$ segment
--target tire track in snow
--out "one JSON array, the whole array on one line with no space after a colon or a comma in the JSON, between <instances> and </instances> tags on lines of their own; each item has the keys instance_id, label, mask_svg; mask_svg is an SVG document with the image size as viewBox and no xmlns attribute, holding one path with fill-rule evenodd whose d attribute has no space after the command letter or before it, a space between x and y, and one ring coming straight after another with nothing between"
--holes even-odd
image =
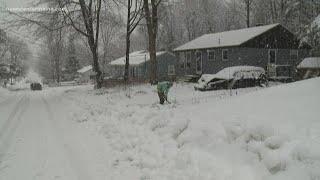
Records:
<instances>
[{"instance_id":1,"label":"tire track in snow","mask_svg":"<svg viewBox=\"0 0 320 180\"><path fill-rule=\"evenodd\" d=\"M16 92L13 97L13 95L4 100L0 102L0 107L4 105L7 105L11 100L16 98L17 94Z\"/></svg>"},{"instance_id":2,"label":"tire track in snow","mask_svg":"<svg viewBox=\"0 0 320 180\"><path fill-rule=\"evenodd\" d=\"M41 97L43 102L45 106L45 108L48 114L48 120L50 125L52 126L54 135L56 135L56 140L58 143L60 139L60 145L61 147L64 151L65 158L70 162L70 166L76 176L78 180L90 180L92 179L87 172L87 168L85 168L82 166L86 163L85 162L81 162L79 158L80 156L74 152L64 139L64 138L60 132L62 132L62 131L58 126L55 121L53 111L52 111L50 106L46 99L43 97Z\"/></svg>"},{"instance_id":3,"label":"tire track in snow","mask_svg":"<svg viewBox=\"0 0 320 180\"><path fill-rule=\"evenodd\" d=\"M13 136L16 132L17 129L21 123L23 115L26 111L29 103L29 99L26 95L22 95L24 96L18 101L9 115L8 119L7 120L1 128L0 131L0 153L2 154L6 154L9 147L12 142L13 138ZM0 164L1 162L1 158L4 156L0 156Z\"/></svg>"}]
</instances>

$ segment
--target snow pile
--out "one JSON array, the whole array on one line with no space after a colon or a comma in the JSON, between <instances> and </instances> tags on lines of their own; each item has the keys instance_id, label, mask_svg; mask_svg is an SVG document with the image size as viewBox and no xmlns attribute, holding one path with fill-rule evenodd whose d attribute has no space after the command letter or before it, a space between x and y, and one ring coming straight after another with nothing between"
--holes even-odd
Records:
<instances>
[{"instance_id":1,"label":"snow pile","mask_svg":"<svg viewBox=\"0 0 320 180\"><path fill-rule=\"evenodd\" d=\"M305 58L298 66L297 68L299 69L308 68L320 68L320 57L308 57L310 58Z\"/></svg>"},{"instance_id":2,"label":"snow pile","mask_svg":"<svg viewBox=\"0 0 320 180\"><path fill-rule=\"evenodd\" d=\"M72 119L88 130L96 132L105 137L105 141L111 149L111 153L106 155L110 160L110 172L105 179L154 179L158 180L171 179L216 179L263 180L320 179L320 125L318 108L320 84L320 78L274 87L259 91L247 89L245 95L231 97L226 95L228 91L194 92L191 85L179 84L174 86L168 96L176 98L171 105L161 106L157 104L157 95L154 87L144 86L131 87L126 89L116 88L108 90L90 91L89 93L80 90L68 91L65 97L83 110L72 113ZM201 102L201 97L207 100Z\"/></svg>"}]
</instances>

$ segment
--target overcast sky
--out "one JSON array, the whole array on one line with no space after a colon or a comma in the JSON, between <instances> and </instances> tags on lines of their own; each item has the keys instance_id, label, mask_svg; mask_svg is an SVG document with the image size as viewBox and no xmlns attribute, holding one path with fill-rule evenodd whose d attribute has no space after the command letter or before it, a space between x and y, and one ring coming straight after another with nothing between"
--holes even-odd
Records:
<instances>
[{"instance_id":1,"label":"overcast sky","mask_svg":"<svg viewBox=\"0 0 320 180\"><path fill-rule=\"evenodd\" d=\"M12 8L27 7L28 7L28 4L34 0L2 0L0 1L4 1L4 3L7 7Z\"/></svg>"},{"instance_id":2,"label":"overcast sky","mask_svg":"<svg viewBox=\"0 0 320 180\"><path fill-rule=\"evenodd\" d=\"M27 29L24 28L20 29L10 29L5 31L11 36L14 36L19 38L23 40L28 44L33 56L30 63L32 66L36 60L37 61L36 57L38 56L39 44L38 46L39 40L38 42L34 40L34 37L32 36L32 32L30 32L30 29ZM0 0L0 6L3 8L25 8L30 7L31 3L35 0ZM0 12L0 23L1 21L1 17L4 18L8 18L6 15ZM9 18L13 18L14 17L9 17Z\"/></svg>"}]
</instances>

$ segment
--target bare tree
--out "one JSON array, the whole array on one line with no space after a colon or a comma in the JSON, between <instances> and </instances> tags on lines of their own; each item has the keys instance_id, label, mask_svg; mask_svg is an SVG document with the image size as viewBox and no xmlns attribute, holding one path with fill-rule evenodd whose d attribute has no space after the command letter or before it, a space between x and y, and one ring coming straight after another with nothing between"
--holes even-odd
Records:
<instances>
[{"instance_id":1,"label":"bare tree","mask_svg":"<svg viewBox=\"0 0 320 180\"><path fill-rule=\"evenodd\" d=\"M247 27L250 27L250 20L251 6L254 0L242 0L245 6L246 14L246 23Z\"/></svg>"},{"instance_id":2,"label":"bare tree","mask_svg":"<svg viewBox=\"0 0 320 180\"><path fill-rule=\"evenodd\" d=\"M0 62L2 61L4 56L9 49L9 46L7 44L7 36L4 30L0 29Z\"/></svg>"},{"instance_id":3,"label":"bare tree","mask_svg":"<svg viewBox=\"0 0 320 180\"><path fill-rule=\"evenodd\" d=\"M127 0L127 14L126 33L126 59L125 63L124 80L127 81L128 81L129 77L129 63L130 45L130 37L132 33L136 28L139 23L143 18L142 12L143 10L143 1L141 0Z\"/></svg>"},{"instance_id":4,"label":"bare tree","mask_svg":"<svg viewBox=\"0 0 320 180\"><path fill-rule=\"evenodd\" d=\"M96 74L96 88L98 89L102 87L102 73L99 66L99 62L98 49L99 39L100 21L100 17L102 2L102 0L90 0L87 4L85 0L79 0L79 6L80 6L82 14L82 22L85 27L86 30L84 31L75 23L70 15L66 12L65 14L70 21L73 28L80 33L86 37L92 54L93 64L93 69ZM74 4L72 3L78 4L78 3L73 1L69 4ZM62 7L66 7L64 6L59 6ZM60 5L62 4L60 1Z\"/></svg>"},{"instance_id":5,"label":"bare tree","mask_svg":"<svg viewBox=\"0 0 320 180\"><path fill-rule=\"evenodd\" d=\"M157 82L157 69L156 50L156 44L158 25L158 7L162 0L150 0L150 4L148 0L143 0L144 6L143 4L145 14L146 24L147 24L149 47L150 60L151 64L150 75L150 82L153 84Z\"/></svg>"},{"instance_id":6,"label":"bare tree","mask_svg":"<svg viewBox=\"0 0 320 180\"><path fill-rule=\"evenodd\" d=\"M123 32L118 30L123 27L124 24L121 15L115 13L114 10L107 10L107 4L103 4L105 5L105 9L101 17L101 35L103 50L102 59L100 62L105 65L110 62L113 58L114 57L114 53L117 49L117 44L121 44L117 42L115 42L119 40L119 35Z\"/></svg>"}]
</instances>

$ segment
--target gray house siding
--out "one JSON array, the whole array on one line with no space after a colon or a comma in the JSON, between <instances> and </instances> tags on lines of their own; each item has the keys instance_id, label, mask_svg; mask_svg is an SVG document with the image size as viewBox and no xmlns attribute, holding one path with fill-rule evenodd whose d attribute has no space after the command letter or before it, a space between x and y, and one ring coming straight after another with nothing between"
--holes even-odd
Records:
<instances>
[{"instance_id":1,"label":"gray house siding","mask_svg":"<svg viewBox=\"0 0 320 180\"><path fill-rule=\"evenodd\" d=\"M232 66L236 66L247 65L261 67L266 69L269 63L269 49L254 48L232 47L227 47L225 48L205 49L199 50L195 50L180 52L176 52L178 59L179 64L178 69L179 75L190 75L197 74L196 69L196 57L195 52L201 52L202 56L202 74L212 74L216 73L224 68ZM290 55L291 50L295 49L276 49L276 65L291 65L289 66L294 67L299 63L306 57L309 55L309 50L305 49L300 49L296 51L298 51L298 55L297 59L292 59ZM182 55L189 52L191 53L191 67L182 66L184 59L180 59L185 55ZM208 60L208 50L214 51L215 55L214 60ZM222 60L222 50L228 50L228 60Z\"/></svg>"},{"instance_id":2,"label":"gray house siding","mask_svg":"<svg viewBox=\"0 0 320 180\"><path fill-rule=\"evenodd\" d=\"M157 63L158 79L161 80L168 80L174 78L177 74L177 70L176 57L174 54L170 53L164 53L166 54L159 55L157 58ZM150 61L148 61L146 67L147 67L146 78L150 77L150 71L148 70L151 70L151 65ZM175 74L170 76L168 71L169 65L175 66L174 67Z\"/></svg>"}]
</instances>

